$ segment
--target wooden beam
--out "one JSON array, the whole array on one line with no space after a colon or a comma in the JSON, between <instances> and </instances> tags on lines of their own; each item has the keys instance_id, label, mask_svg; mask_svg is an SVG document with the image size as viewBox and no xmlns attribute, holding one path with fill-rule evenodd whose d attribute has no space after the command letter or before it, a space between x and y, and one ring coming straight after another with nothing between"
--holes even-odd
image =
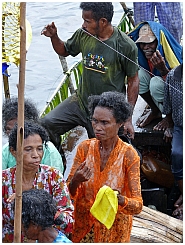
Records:
<instances>
[{"instance_id":1,"label":"wooden beam","mask_svg":"<svg viewBox=\"0 0 185 245\"><path fill-rule=\"evenodd\" d=\"M16 193L15 206L14 227L14 243L20 243L21 241L21 232L22 210L22 188L23 156L23 151L24 129L24 95L25 79L25 75L26 53L26 22L25 24L26 18L26 3L22 2L20 4L20 61L19 74L18 95L18 121L17 142L17 151L16 149L17 154L16 161L17 161L16 168L16 185L15 189Z\"/></svg>"}]
</instances>

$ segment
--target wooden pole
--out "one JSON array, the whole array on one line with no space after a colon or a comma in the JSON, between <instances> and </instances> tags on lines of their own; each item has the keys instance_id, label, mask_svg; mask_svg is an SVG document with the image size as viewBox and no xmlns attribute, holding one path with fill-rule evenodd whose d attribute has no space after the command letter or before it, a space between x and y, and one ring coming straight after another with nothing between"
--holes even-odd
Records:
<instances>
[{"instance_id":1,"label":"wooden pole","mask_svg":"<svg viewBox=\"0 0 185 245\"><path fill-rule=\"evenodd\" d=\"M24 129L24 94L25 78L25 74L26 52L26 26L25 22L26 14L26 3L21 2L20 5L20 63L19 74L18 95L18 120L17 141L17 155L16 162L17 160L16 169L16 188L15 186L16 194L15 203L14 224L14 243L20 243L21 241L21 231L22 209L22 180L23 158L23 151Z\"/></svg>"},{"instance_id":2,"label":"wooden pole","mask_svg":"<svg viewBox=\"0 0 185 245\"><path fill-rule=\"evenodd\" d=\"M59 55L59 59L61 63L63 70L64 74L68 71L68 67L67 62L65 57ZM75 91L72 81L71 77L69 77L69 89L71 94L73 94Z\"/></svg>"},{"instance_id":3,"label":"wooden pole","mask_svg":"<svg viewBox=\"0 0 185 245\"><path fill-rule=\"evenodd\" d=\"M127 12L129 11L129 10L126 5L125 2L120 2L121 6L122 4L123 9L126 14L128 13L128 17L133 26L134 28L135 26L135 24L131 14Z\"/></svg>"},{"instance_id":4,"label":"wooden pole","mask_svg":"<svg viewBox=\"0 0 185 245\"><path fill-rule=\"evenodd\" d=\"M4 90L5 95L5 99L9 99L10 97L10 93L9 84L8 77L4 75L3 76ZM7 69L5 72L9 73L8 72Z\"/></svg>"}]
</instances>

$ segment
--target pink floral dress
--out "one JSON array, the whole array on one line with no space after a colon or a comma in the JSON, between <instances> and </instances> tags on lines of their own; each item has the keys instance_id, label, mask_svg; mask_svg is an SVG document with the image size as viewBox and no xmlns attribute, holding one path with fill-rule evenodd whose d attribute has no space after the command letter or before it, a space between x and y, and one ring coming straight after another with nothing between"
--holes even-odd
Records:
<instances>
[{"instance_id":1,"label":"pink floral dress","mask_svg":"<svg viewBox=\"0 0 185 245\"><path fill-rule=\"evenodd\" d=\"M57 216L61 216L63 220L62 225L55 227L60 230L67 235L72 232L73 224L74 220L73 219L73 214L74 208L70 198L68 188L62 174L56 169L42 164L38 167L38 171L35 176L32 187L36 189L43 189L49 192L57 202L58 209ZM7 203L7 200L15 191L16 176L15 175L16 171L16 167L12 167L2 171L2 223L3 221L2 228L2 242L13 242L14 224L14 210L13 212L14 203Z\"/></svg>"}]
</instances>

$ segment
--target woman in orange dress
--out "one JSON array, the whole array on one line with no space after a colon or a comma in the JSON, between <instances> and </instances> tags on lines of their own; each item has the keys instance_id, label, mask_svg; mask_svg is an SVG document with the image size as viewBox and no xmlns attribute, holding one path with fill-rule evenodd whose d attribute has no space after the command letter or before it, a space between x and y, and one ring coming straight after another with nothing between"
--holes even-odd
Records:
<instances>
[{"instance_id":1,"label":"woman in orange dress","mask_svg":"<svg viewBox=\"0 0 185 245\"><path fill-rule=\"evenodd\" d=\"M71 198L74 202L75 212L75 220L72 238L72 242L116 243L129 242L132 225L132 215L140 213L142 209L143 203L141 194L140 179L140 159L135 149L129 144L121 140L118 136L118 131L121 126L124 126L124 122L132 115L132 107L126 101L124 94L116 92L105 92L100 95L89 96L89 109L92 121L93 130L96 138L86 140L79 144L71 171L68 178L68 184ZM108 186L114 190L118 191L117 197L118 199L118 209L114 223L110 229L107 228L91 215L90 210L94 202L99 189L105 185Z\"/></svg>"}]
</instances>

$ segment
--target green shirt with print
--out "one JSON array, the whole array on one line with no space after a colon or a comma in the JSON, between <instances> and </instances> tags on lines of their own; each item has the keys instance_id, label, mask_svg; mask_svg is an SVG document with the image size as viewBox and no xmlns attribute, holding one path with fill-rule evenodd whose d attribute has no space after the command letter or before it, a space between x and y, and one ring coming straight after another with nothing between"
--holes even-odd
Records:
<instances>
[{"instance_id":1,"label":"green shirt with print","mask_svg":"<svg viewBox=\"0 0 185 245\"><path fill-rule=\"evenodd\" d=\"M82 52L83 71L81 80L78 87L77 94L80 99L80 103L87 113L88 112L87 108L88 100L88 96L93 95L98 95L106 91L116 91L126 93L125 82L125 77L134 77L138 69L138 51L137 47L133 41L126 34L121 31L116 27L114 27L114 31L111 37L107 40L103 42L98 40L84 32L82 29L78 29L73 35L72 37L65 42L65 46L67 51L70 55L75 56Z\"/></svg>"}]
</instances>

